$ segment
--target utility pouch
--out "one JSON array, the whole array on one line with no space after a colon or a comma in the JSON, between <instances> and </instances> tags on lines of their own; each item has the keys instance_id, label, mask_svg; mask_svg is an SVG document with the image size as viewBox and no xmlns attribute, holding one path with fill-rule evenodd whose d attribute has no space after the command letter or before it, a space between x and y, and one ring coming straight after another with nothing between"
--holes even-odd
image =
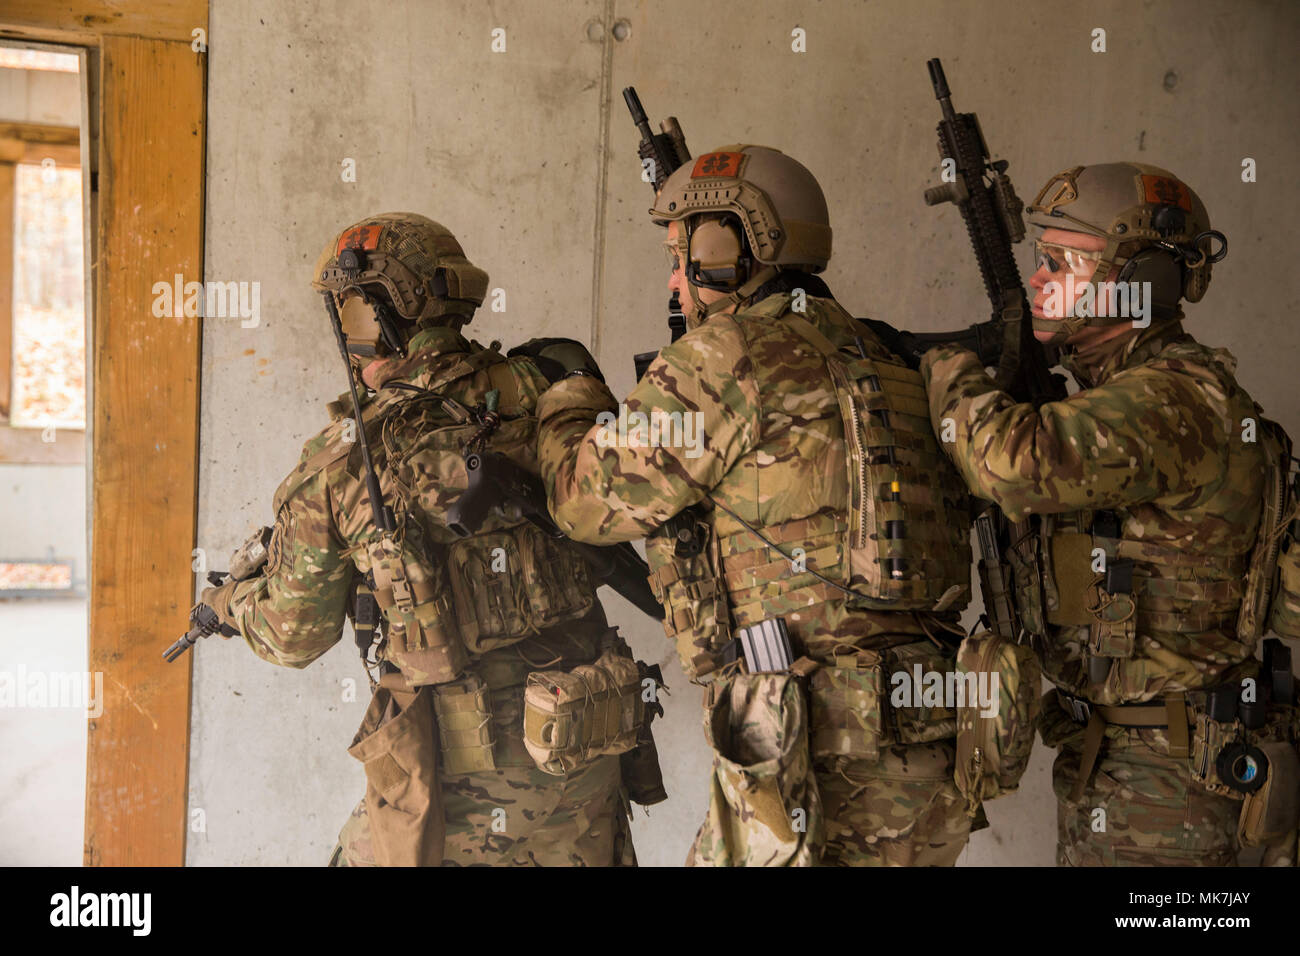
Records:
<instances>
[{"instance_id":1,"label":"utility pouch","mask_svg":"<svg viewBox=\"0 0 1300 956\"><path fill-rule=\"evenodd\" d=\"M1294 833L1300 822L1300 757L1291 741L1266 741L1256 745L1267 759L1267 777L1259 788L1245 795L1238 825L1238 835L1242 843L1248 846L1259 846L1272 843Z\"/></svg>"},{"instance_id":2,"label":"utility pouch","mask_svg":"<svg viewBox=\"0 0 1300 956\"><path fill-rule=\"evenodd\" d=\"M433 700L440 740L441 768L444 775L451 776L486 771L495 769L493 721L488 689L481 678L472 674L457 681L436 686L433 690Z\"/></svg>"},{"instance_id":3,"label":"utility pouch","mask_svg":"<svg viewBox=\"0 0 1300 956\"><path fill-rule=\"evenodd\" d=\"M1242 799L1241 792L1230 787L1220 779L1217 767L1217 758L1227 744L1243 735L1242 728L1235 718L1224 721L1216 720L1209 712L1198 712L1191 750L1191 775L1193 780L1210 792L1235 799Z\"/></svg>"},{"instance_id":4,"label":"utility pouch","mask_svg":"<svg viewBox=\"0 0 1300 956\"><path fill-rule=\"evenodd\" d=\"M959 700L955 782L967 801L968 814L974 817L983 801L1016 790L1029 761L1040 708L1041 667L1032 647L1006 640L995 633L986 631L964 639L957 653L957 664Z\"/></svg>"},{"instance_id":5,"label":"utility pouch","mask_svg":"<svg viewBox=\"0 0 1300 956\"><path fill-rule=\"evenodd\" d=\"M1037 533L1030 532L1027 524L1023 522L1013 522L1011 527L1012 543L1004 553L1006 564L1010 569L1010 580L1015 596L1014 601L1021 625L1028 633L1038 635L1045 634L1045 602L1040 554L1041 538Z\"/></svg>"},{"instance_id":6,"label":"utility pouch","mask_svg":"<svg viewBox=\"0 0 1300 956\"><path fill-rule=\"evenodd\" d=\"M1272 601L1269 620L1269 630L1279 635L1292 638L1300 638L1300 543L1296 543L1300 535L1300 521L1293 521L1285 540L1285 549L1278 558L1278 571L1277 589Z\"/></svg>"},{"instance_id":7,"label":"utility pouch","mask_svg":"<svg viewBox=\"0 0 1300 956\"><path fill-rule=\"evenodd\" d=\"M530 628L540 631L586 615L596 603L596 585L592 580L588 564L579 552L566 541L559 541L547 535L531 523L523 523L513 529L522 563L523 583L527 597Z\"/></svg>"},{"instance_id":8,"label":"utility pouch","mask_svg":"<svg viewBox=\"0 0 1300 956\"><path fill-rule=\"evenodd\" d=\"M716 537L707 522L695 518L690 508L691 520L666 524L646 540L647 558L652 571L648 580L655 597L665 607L664 626L666 635L675 642L684 671L691 680L710 674L723 663L723 651L732 641L731 617L724 583L718 572L719 562ZM693 542L688 548L668 531L673 528Z\"/></svg>"},{"instance_id":9,"label":"utility pouch","mask_svg":"<svg viewBox=\"0 0 1300 956\"><path fill-rule=\"evenodd\" d=\"M518 641L530 633L527 598L516 538L510 529L484 532L452 542L447 551L447 567L452 591L454 595L461 639L470 654L478 655Z\"/></svg>"},{"instance_id":10,"label":"utility pouch","mask_svg":"<svg viewBox=\"0 0 1300 956\"><path fill-rule=\"evenodd\" d=\"M411 687L443 683L456 679L468 664L468 657L458 635L455 613L444 580L442 567L434 568L426 561L405 559L404 548L391 532L378 536L366 545L374 581L374 597L383 611L388 624L383 657L399 668Z\"/></svg>"},{"instance_id":11,"label":"utility pouch","mask_svg":"<svg viewBox=\"0 0 1300 956\"><path fill-rule=\"evenodd\" d=\"M1088 534L1061 530L1054 532L1049 539L1051 575L1056 596L1055 607L1049 606L1046 615L1047 623L1056 626L1090 626L1095 620L1088 610L1090 593L1097 576L1092 570L1093 554L1093 538Z\"/></svg>"},{"instance_id":12,"label":"utility pouch","mask_svg":"<svg viewBox=\"0 0 1300 956\"><path fill-rule=\"evenodd\" d=\"M374 694L348 753L363 763L367 782L365 800L376 864L383 866L441 866L445 839L445 823L437 780L437 753L431 692L427 687L411 692L380 686Z\"/></svg>"},{"instance_id":13,"label":"utility pouch","mask_svg":"<svg viewBox=\"0 0 1300 956\"><path fill-rule=\"evenodd\" d=\"M594 663L579 666L570 671L554 670L532 672L528 678L524 701L524 744L540 770L558 776L568 774L602 756L622 754L635 748L645 715L640 669L634 660L607 649Z\"/></svg>"},{"instance_id":14,"label":"utility pouch","mask_svg":"<svg viewBox=\"0 0 1300 956\"><path fill-rule=\"evenodd\" d=\"M760 673L723 676L709 684L704 721L706 739L715 752L708 814L691 850L688 866L812 866L820 855L824 838L820 797L811 763L808 739L808 714L799 678L792 673Z\"/></svg>"},{"instance_id":15,"label":"utility pouch","mask_svg":"<svg viewBox=\"0 0 1300 956\"><path fill-rule=\"evenodd\" d=\"M842 757L870 760L878 760L884 725L882 695L884 670L880 653L869 650L858 650L854 653L835 655L833 665L824 664L813 672L809 680L809 697L811 721L811 751L814 760Z\"/></svg>"},{"instance_id":16,"label":"utility pouch","mask_svg":"<svg viewBox=\"0 0 1300 956\"><path fill-rule=\"evenodd\" d=\"M950 683L948 674L956 668L953 657L942 653L932 644L927 641L891 648L888 652L890 709L898 744L918 744L953 738L957 731L957 711L945 701L946 689Z\"/></svg>"}]
</instances>

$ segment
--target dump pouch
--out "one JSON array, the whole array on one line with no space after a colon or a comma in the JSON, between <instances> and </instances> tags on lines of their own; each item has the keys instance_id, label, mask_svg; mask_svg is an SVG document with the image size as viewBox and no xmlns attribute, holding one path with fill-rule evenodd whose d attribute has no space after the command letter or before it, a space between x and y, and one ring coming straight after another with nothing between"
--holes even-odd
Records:
<instances>
[{"instance_id":1,"label":"dump pouch","mask_svg":"<svg viewBox=\"0 0 1300 956\"><path fill-rule=\"evenodd\" d=\"M955 782L967 801L968 814L974 816L983 801L1016 790L1029 761L1041 703L1040 693L1041 669L1037 657L1030 646L1009 641L988 630L964 639L957 653L959 695Z\"/></svg>"},{"instance_id":2,"label":"dump pouch","mask_svg":"<svg viewBox=\"0 0 1300 956\"><path fill-rule=\"evenodd\" d=\"M540 770L557 776L568 774L601 756L622 754L636 748L645 713L640 669L635 661L610 648L593 663L579 666L570 671L552 670L534 672L529 675L524 700L524 743Z\"/></svg>"},{"instance_id":3,"label":"dump pouch","mask_svg":"<svg viewBox=\"0 0 1300 956\"><path fill-rule=\"evenodd\" d=\"M708 814L695 840L687 863L694 866L812 866L818 861L824 841L821 802L808 746L808 715L799 679L793 673L734 674L710 683L704 718L706 738L715 752Z\"/></svg>"},{"instance_id":4,"label":"dump pouch","mask_svg":"<svg viewBox=\"0 0 1300 956\"><path fill-rule=\"evenodd\" d=\"M441 866L445 840L445 823L437 780L437 753L431 692L427 687L411 692L380 686L374 694L348 753L363 763L367 782L365 799L376 864L383 866Z\"/></svg>"}]
</instances>

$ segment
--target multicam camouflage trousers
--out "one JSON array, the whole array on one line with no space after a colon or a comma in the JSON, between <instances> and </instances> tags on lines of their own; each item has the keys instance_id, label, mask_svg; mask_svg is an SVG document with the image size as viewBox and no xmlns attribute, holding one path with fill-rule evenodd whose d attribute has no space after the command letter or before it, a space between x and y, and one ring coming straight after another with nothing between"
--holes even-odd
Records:
<instances>
[{"instance_id":1,"label":"multicam camouflage trousers","mask_svg":"<svg viewBox=\"0 0 1300 956\"><path fill-rule=\"evenodd\" d=\"M459 775L441 781L446 829L443 866L486 865L511 866L636 866L636 860L628 825L626 806L621 790L619 758L607 756L567 776L558 778L529 767L514 767ZM331 866L375 866L363 799L344 826L330 861Z\"/></svg>"},{"instance_id":2,"label":"multicam camouflage trousers","mask_svg":"<svg viewBox=\"0 0 1300 956\"><path fill-rule=\"evenodd\" d=\"M1162 728L1127 728L1108 726L1094 769L1079 801L1069 799L1079 774L1084 728L1059 706L1051 707L1055 694L1045 698L1041 729L1045 744L1060 748L1053 769L1053 784L1058 803L1058 866L1235 866L1238 847L1236 833L1241 801L1211 793L1191 779L1191 759L1169 757L1167 732Z\"/></svg>"},{"instance_id":3,"label":"multicam camouflage trousers","mask_svg":"<svg viewBox=\"0 0 1300 956\"><path fill-rule=\"evenodd\" d=\"M817 764L816 776L823 807L826 839L819 866L953 866L969 839L971 820L953 779L954 745L950 740L932 743L883 747L877 761L854 760L839 768Z\"/></svg>"}]
</instances>

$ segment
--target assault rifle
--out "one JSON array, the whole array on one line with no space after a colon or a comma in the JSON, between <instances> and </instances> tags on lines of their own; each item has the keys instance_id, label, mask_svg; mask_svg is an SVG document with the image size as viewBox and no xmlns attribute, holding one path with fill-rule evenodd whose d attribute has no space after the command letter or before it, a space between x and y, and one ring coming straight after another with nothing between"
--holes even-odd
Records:
<instances>
[{"instance_id":1,"label":"assault rifle","mask_svg":"<svg viewBox=\"0 0 1300 956\"><path fill-rule=\"evenodd\" d=\"M941 61L937 57L927 62L931 83L943 113L937 132L942 165L954 178L924 192L927 205L954 202L963 217L993 314L991 319L959 333L914 333L921 351L933 344L956 343L976 351L986 366L997 365L996 385L1020 401L1031 402L1035 407L1067 396L1063 378L1050 372L1057 355L1034 338L1030 309L1011 246L1024 238L1023 206L1006 174L1009 164L1006 160L992 161L976 114L955 112ZM1022 536L997 506L989 506L975 519L978 547L978 569L986 614L993 629L1006 639L1017 640L1022 629L1014 601L1014 586L1004 556Z\"/></svg>"},{"instance_id":2,"label":"assault rifle","mask_svg":"<svg viewBox=\"0 0 1300 956\"><path fill-rule=\"evenodd\" d=\"M208 572L206 581L214 587L219 586L229 580L245 580L259 573L267 562L272 529L268 527L261 527L232 556L228 572ZM221 622L213 609L206 604L196 604L191 610L189 618L190 630L166 649L162 655L167 663L175 661L202 638L218 633L231 638L238 633L235 629Z\"/></svg>"},{"instance_id":3,"label":"assault rifle","mask_svg":"<svg viewBox=\"0 0 1300 956\"><path fill-rule=\"evenodd\" d=\"M527 520L550 537L558 539L565 537L549 516L545 489L540 478L498 452L477 452L465 456L468 486L447 512L447 526L458 535L465 538L476 533L494 509L509 521ZM569 539L569 543L581 553L598 581L609 586L649 616L661 621L665 613L648 585L649 567L627 542L611 546L597 546Z\"/></svg>"},{"instance_id":4,"label":"assault rifle","mask_svg":"<svg viewBox=\"0 0 1300 956\"><path fill-rule=\"evenodd\" d=\"M677 119L671 116L660 124L662 132L654 134L635 88L630 86L623 90L623 96L641 137L638 152L642 162L643 178L648 175L656 196L670 175L691 158ZM686 332L686 323L678 295L675 291L670 298L668 322L670 341L675 341ZM638 382L658 354L657 350L637 354L633 356L636 378Z\"/></svg>"},{"instance_id":5,"label":"assault rifle","mask_svg":"<svg viewBox=\"0 0 1300 956\"><path fill-rule=\"evenodd\" d=\"M988 346L1000 344L996 380L999 388L1036 406L1066 397L1063 378L1049 371L1055 363L1055 350L1045 348L1034 338L1029 304L1011 246L1024 238L1023 206L1006 174L1007 160L990 161L990 153L975 113L956 113L939 58L927 61L931 81L944 116L938 125L939 151L943 165L950 168L955 178L924 192L927 205L954 202L963 217L993 314L992 319L959 333L912 333L912 337L924 346L952 342L972 348L986 360L994 354Z\"/></svg>"}]
</instances>

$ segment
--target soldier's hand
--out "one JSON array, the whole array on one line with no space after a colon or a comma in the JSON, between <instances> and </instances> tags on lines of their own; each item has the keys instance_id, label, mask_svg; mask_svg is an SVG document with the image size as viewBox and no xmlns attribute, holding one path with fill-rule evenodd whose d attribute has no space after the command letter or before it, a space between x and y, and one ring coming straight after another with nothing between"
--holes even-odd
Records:
<instances>
[{"instance_id":1,"label":"soldier's hand","mask_svg":"<svg viewBox=\"0 0 1300 956\"><path fill-rule=\"evenodd\" d=\"M574 373L590 374L604 383L604 377L595 359L583 344L573 339L552 337L532 339L508 351L507 356L525 355L531 357L540 370L553 383Z\"/></svg>"},{"instance_id":2,"label":"soldier's hand","mask_svg":"<svg viewBox=\"0 0 1300 956\"><path fill-rule=\"evenodd\" d=\"M214 632L226 638L232 637L239 634L238 629L228 623L229 611L229 600L234 588L239 582L231 579L218 586L205 588L201 593L199 604L211 608L217 616L219 623Z\"/></svg>"}]
</instances>

